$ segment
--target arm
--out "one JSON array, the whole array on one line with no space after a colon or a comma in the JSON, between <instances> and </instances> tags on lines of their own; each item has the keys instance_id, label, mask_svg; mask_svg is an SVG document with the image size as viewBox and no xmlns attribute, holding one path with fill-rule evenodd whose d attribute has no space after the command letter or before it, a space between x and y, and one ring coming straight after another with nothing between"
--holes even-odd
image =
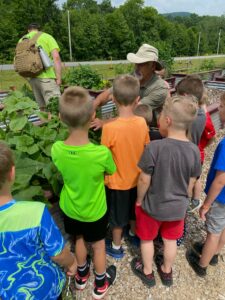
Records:
<instances>
[{"instance_id":1,"label":"arm","mask_svg":"<svg viewBox=\"0 0 225 300\"><path fill-rule=\"evenodd\" d=\"M58 51L57 49L53 49L55 50L51 50L53 51L51 52L54 64L54 67L56 75L56 81L57 85L61 85L61 69L62 69L60 56Z\"/></svg>"},{"instance_id":2,"label":"arm","mask_svg":"<svg viewBox=\"0 0 225 300\"><path fill-rule=\"evenodd\" d=\"M191 198L193 193L193 189L196 182L196 178L195 177L191 177L189 182L188 191L188 197Z\"/></svg>"},{"instance_id":3,"label":"arm","mask_svg":"<svg viewBox=\"0 0 225 300\"><path fill-rule=\"evenodd\" d=\"M77 268L77 264L76 259L72 254L67 247L64 247L61 253L55 256L51 257L52 260L56 263L65 268L66 268L68 276L74 276Z\"/></svg>"},{"instance_id":4,"label":"arm","mask_svg":"<svg viewBox=\"0 0 225 300\"><path fill-rule=\"evenodd\" d=\"M137 187L137 200L136 204L139 206L141 206L145 195L150 185L151 181L151 175L147 174L142 171L140 175L139 176Z\"/></svg>"},{"instance_id":5,"label":"arm","mask_svg":"<svg viewBox=\"0 0 225 300\"><path fill-rule=\"evenodd\" d=\"M103 125L108 123L114 120L115 120L115 118L105 119L104 120L97 118L96 118L91 122L90 129L91 127L94 131L98 130L103 127Z\"/></svg>"},{"instance_id":6,"label":"arm","mask_svg":"<svg viewBox=\"0 0 225 300\"><path fill-rule=\"evenodd\" d=\"M105 104L110 100L110 96L112 96L112 89L108 89L104 91L93 100L94 104L94 108L96 109L96 108Z\"/></svg>"},{"instance_id":7,"label":"arm","mask_svg":"<svg viewBox=\"0 0 225 300\"><path fill-rule=\"evenodd\" d=\"M208 211L209 210L211 205L215 200L225 186L225 172L223 171L217 171L216 174L214 181L213 181L206 197L204 202L199 211L200 216L204 221L205 219L205 215Z\"/></svg>"}]
</instances>

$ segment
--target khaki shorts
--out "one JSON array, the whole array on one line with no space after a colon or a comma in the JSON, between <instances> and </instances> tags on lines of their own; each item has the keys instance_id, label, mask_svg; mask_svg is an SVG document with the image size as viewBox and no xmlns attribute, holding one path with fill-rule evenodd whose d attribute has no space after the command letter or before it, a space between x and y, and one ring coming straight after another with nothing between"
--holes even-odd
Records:
<instances>
[{"instance_id":1,"label":"khaki shorts","mask_svg":"<svg viewBox=\"0 0 225 300\"><path fill-rule=\"evenodd\" d=\"M40 108L44 108L48 103L49 99L53 97L60 97L61 95L59 86L56 83L55 79L32 78L31 78L30 81L29 80L31 86L36 100Z\"/></svg>"},{"instance_id":2,"label":"khaki shorts","mask_svg":"<svg viewBox=\"0 0 225 300\"><path fill-rule=\"evenodd\" d=\"M218 234L222 232L225 228L225 204L222 204L216 201L214 201L209 211L206 216L206 228L209 233Z\"/></svg>"}]
</instances>

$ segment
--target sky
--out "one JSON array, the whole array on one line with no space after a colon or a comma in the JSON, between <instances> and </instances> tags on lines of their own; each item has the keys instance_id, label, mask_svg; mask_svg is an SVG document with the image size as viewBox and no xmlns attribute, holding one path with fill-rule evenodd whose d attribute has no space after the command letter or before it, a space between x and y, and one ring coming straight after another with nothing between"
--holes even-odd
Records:
<instances>
[{"instance_id":1,"label":"sky","mask_svg":"<svg viewBox=\"0 0 225 300\"><path fill-rule=\"evenodd\" d=\"M225 13L225 0L158 0L160 1L154 0L145 0L145 5L155 7L158 11L159 13L182 12L188 12L195 13L201 16L204 15L209 15L220 16ZM112 5L114 6L118 6L124 3L126 1L122 0L111 0ZM98 0L99 3L102 0Z\"/></svg>"}]
</instances>

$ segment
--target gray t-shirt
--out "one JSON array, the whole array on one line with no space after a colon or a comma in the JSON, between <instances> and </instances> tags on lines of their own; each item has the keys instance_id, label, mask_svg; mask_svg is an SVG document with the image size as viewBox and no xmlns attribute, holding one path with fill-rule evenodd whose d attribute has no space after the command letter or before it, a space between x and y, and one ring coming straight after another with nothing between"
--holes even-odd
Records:
<instances>
[{"instance_id":1,"label":"gray t-shirt","mask_svg":"<svg viewBox=\"0 0 225 300\"><path fill-rule=\"evenodd\" d=\"M201 173L201 166L199 148L191 142L178 140L169 138L165 138L165 139L153 141L148 145L147 145L138 165L144 173L151 175L152 167L154 170L151 179L151 184L145 196L142 207L149 215L158 220L163 221L172 221L184 219L187 208L189 203L187 190L188 188L190 177L199 177Z\"/></svg>"},{"instance_id":2,"label":"gray t-shirt","mask_svg":"<svg viewBox=\"0 0 225 300\"><path fill-rule=\"evenodd\" d=\"M199 144L201 137L205 127L206 119L206 115L203 109L201 108L198 109L198 110L196 119L193 122L191 128L191 135L193 143L197 145Z\"/></svg>"}]
</instances>

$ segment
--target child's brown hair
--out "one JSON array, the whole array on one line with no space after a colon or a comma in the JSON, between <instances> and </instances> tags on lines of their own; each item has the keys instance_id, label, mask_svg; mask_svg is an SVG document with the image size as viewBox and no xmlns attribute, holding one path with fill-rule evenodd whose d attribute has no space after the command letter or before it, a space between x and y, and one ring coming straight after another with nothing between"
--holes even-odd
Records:
<instances>
[{"instance_id":1,"label":"child's brown hair","mask_svg":"<svg viewBox=\"0 0 225 300\"><path fill-rule=\"evenodd\" d=\"M0 143L0 188L1 190L3 186L7 179L7 177L9 173L14 165L14 160L12 151L10 149L5 143L1 142Z\"/></svg>"},{"instance_id":2,"label":"child's brown hair","mask_svg":"<svg viewBox=\"0 0 225 300\"><path fill-rule=\"evenodd\" d=\"M89 95L88 91L81 87L73 86L75 87L70 87L65 90L60 99L59 104L60 119L67 125L72 128L76 128L85 126L91 119L92 116L94 112L94 108L93 103Z\"/></svg>"},{"instance_id":3,"label":"child's brown hair","mask_svg":"<svg viewBox=\"0 0 225 300\"><path fill-rule=\"evenodd\" d=\"M208 94L207 89L204 88L202 97L198 102L199 105L203 105L206 104L206 103L208 99Z\"/></svg>"},{"instance_id":4,"label":"child's brown hair","mask_svg":"<svg viewBox=\"0 0 225 300\"><path fill-rule=\"evenodd\" d=\"M176 90L179 95L192 95L194 96L200 101L203 95L204 87L202 81L199 76L195 75L188 75L179 82L178 83L176 86Z\"/></svg>"},{"instance_id":5,"label":"child's brown hair","mask_svg":"<svg viewBox=\"0 0 225 300\"><path fill-rule=\"evenodd\" d=\"M153 118L152 111L149 105L145 104L140 104L135 108L134 113L135 115L140 116L144 118L148 126L149 126L152 121L152 116Z\"/></svg>"},{"instance_id":6,"label":"child's brown hair","mask_svg":"<svg viewBox=\"0 0 225 300\"><path fill-rule=\"evenodd\" d=\"M118 103L125 106L128 106L133 104L139 95L140 85L139 80L133 76L129 75L122 75L117 77L116 77L113 82L113 95Z\"/></svg>"}]
</instances>

